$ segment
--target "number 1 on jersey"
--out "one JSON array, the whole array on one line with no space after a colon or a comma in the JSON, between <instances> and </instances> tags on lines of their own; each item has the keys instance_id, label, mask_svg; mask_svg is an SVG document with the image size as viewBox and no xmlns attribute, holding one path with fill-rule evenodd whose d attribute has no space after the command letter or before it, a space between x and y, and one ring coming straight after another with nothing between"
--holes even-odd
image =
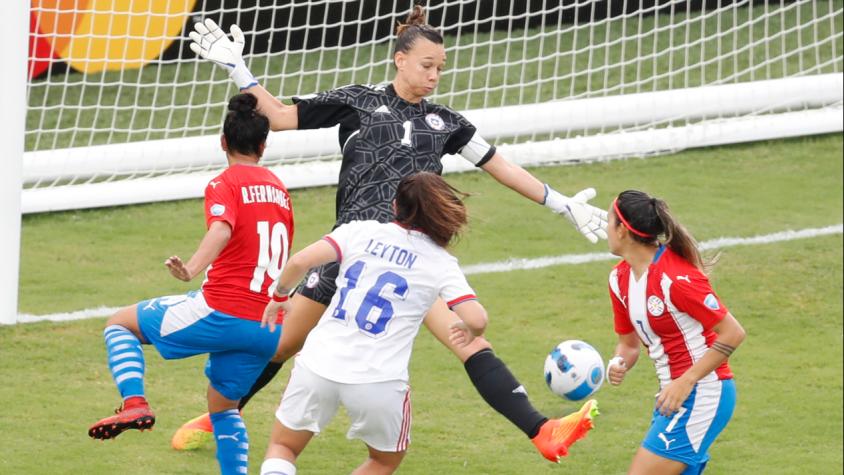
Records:
<instances>
[{"instance_id":1,"label":"number 1 on jersey","mask_svg":"<svg viewBox=\"0 0 844 475\"><path fill-rule=\"evenodd\" d=\"M412 146L411 136L412 128L412 121L405 121L402 125L404 132L403 138L401 140L401 144L407 146Z\"/></svg>"}]
</instances>

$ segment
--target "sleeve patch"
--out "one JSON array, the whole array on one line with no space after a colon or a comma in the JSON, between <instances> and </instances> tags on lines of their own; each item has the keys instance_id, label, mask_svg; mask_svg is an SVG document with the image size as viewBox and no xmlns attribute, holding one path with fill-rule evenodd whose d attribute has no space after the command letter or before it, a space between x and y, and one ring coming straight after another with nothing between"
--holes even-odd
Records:
<instances>
[{"instance_id":1,"label":"sleeve patch","mask_svg":"<svg viewBox=\"0 0 844 475\"><path fill-rule=\"evenodd\" d=\"M720 310L720 306L718 300L713 293L708 293L703 302L705 306L714 311Z\"/></svg>"},{"instance_id":2,"label":"sleeve patch","mask_svg":"<svg viewBox=\"0 0 844 475\"><path fill-rule=\"evenodd\" d=\"M221 216L225 213L226 208L225 205L217 203L218 204L214 204L210 207L209 211L211 215L216 217Z\"/></svg>"}]
</instances>

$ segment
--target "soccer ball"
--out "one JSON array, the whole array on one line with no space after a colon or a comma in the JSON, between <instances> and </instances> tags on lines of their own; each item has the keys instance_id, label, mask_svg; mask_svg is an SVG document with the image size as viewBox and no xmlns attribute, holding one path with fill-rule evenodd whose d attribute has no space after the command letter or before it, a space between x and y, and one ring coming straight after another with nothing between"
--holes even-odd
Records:
<instances>
[{"instance_id":1,"label":"soccer ball","mask_svg":"<svg viewBox=\"0 0 844 475\"><path fill-rule=\"evenodd\" d=\"M575 401L583 399L595 393L600 387L604 378L604 364L601 356L595 348L585 342L577 340L567 340L557 345L546 358L544 368L545 380L551 391L559 396Z\"/></svg>"}]
</instances>

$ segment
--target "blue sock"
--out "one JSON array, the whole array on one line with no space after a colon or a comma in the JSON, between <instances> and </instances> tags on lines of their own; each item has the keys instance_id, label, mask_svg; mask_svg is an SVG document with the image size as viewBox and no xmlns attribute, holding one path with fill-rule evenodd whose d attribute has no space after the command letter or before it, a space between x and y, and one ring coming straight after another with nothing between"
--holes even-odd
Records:
<instances>
[{"instance_id":1,"label":"blue sock","mask_svg":"<svg viewBox=\"0 0 844 475\"><path fill-rule=\"evenodd\" d=\"M221 412L210 414L214 434L217 446L217 459L220 465L222 475L246 474L248 467L248 451L249 447L246 427L237 409L231 409Z\"/></svg>"},{"instance_id":2,"label":"blue sock","mask_svg":"<svg viewBox=\"0 0 844 475\"><path fill-rule=\"evenodd\" d=\"M140 340L131 332L121 325L110 325L104 331L104 336L108 358L109 368L120 393L124 400L130 397L144 397L144 358Z\"/></svg>"}]
</instances>

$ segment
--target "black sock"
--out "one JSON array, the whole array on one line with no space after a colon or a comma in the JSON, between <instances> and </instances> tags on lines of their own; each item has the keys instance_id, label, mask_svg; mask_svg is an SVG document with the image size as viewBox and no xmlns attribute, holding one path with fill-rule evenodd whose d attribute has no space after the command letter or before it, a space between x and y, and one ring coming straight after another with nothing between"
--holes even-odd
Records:
<instances>
[{"instance_id":1,"label":"black sock","mask_svg":"<svg viewBox=\"0 0 844 475\"><path fill-rule=\"evenodd\" d=\"M251 398L271 381L281 368L284 362L278 363L270 361L264 369L246 395L240 399L238 409L242 410L243 408Z\"/></svg>"},{"instance_id":2,"label":"black sock","mask_svg":"<svg viewBox=\"0 0 844 475\"><path fill-rule=\"evenodd\" d=\"M468 358L464 365L470 379L487 404L508 419L530 438L535 437L542 425L548 420L532 406L523 387L500 359L494 353L491 349L484 349L474 354Z\"/></svg>"}]
</instances>

